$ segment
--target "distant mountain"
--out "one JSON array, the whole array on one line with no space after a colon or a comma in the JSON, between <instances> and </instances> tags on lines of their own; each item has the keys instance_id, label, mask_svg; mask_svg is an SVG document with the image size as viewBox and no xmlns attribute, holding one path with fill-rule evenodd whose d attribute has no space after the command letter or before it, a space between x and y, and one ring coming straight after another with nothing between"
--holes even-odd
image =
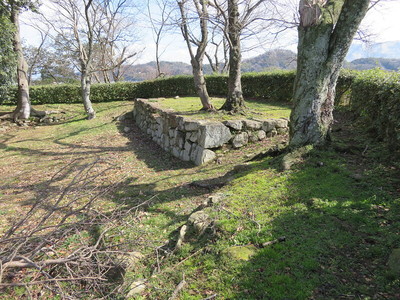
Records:
<instances>
[{"instance_id":1,"label":"distant mountain","mask_svg":"<svg viewBox=\"0 0 400 300\"><path fill-rule=\"evenodd\" d=\"M153 61L148 63L129 66L125 67L124 71L125 75L125 81L141 81L145 80L154 79L157 73L157 68L156 63L157 62ZM192 74L192 70L191 65L181 62L171 62L161 61L160 64L161 70L164 74L169 76L180 75L187 75Z\"/></svg>"},{"instance_id":2,"label":"distant mountain","mask_svg":"<svg viewBox=\"0 0 400 300\"><path fill-rule=\"evenodd\" d=\"M272 50L260 55L253 58L247 59L242 62L242 72L260 72L273 70L280 69L295 69L297 64L296 59L297 61L297 55L293 52L289 50L282 50L278 49L276 50Z\"/></svg>"},{"instance_id":3,"label":"distant mountain","mask_svg":"<svg viewBox=\"0 0 400 300\"><path fill-rule=\"evenodd\" d=\"M378 43L367 45L363 43L353 43L346 58L348 61L352 61L356 59L363 58L369 58L374 57L379 58L383 58L400 59L400 41L389 41L391 42Z\"/></svg>"},{"instance_id":4,"label":"distant mountain","mask_svg":"<svg viewBox=\"0 0 400 300\"><path fill-rule=\"evenodd\" d=\"M350 62L346 62L344 66L345 68L359 70L366 70L376 68L378 68L389 71L399 71L400 69L400 59L377 58L359 58L361 59L357 59Z\"/></svg>"},{"instance_id":5,"label":"distant mountain","mask_svg":"<svg viewBox=\"0 0 400 300\"><path fill-rule=\"evenodd\" d=\"M385 70L396 71L400 71L400 41L395 42L391 42L376 44L366 47L360 44L353 44L350 49L344 67L350 69L363 70L377 68L377 67ZM265 53L252 58L243 60L242 65L242 72L260 72L281 69L296 69L296 53L289 50L284 50L278 49L265 52ZM125 67L125 80L130 81L141 81L156 78L156 64L154 61L145 64L141 64ZM183 75L192 75L192 70L191 65L183 62L171 62L161 61L161 70L166 76ZM209 65L204 65L204 71L207 75L211 73L211 69Z\"/></svg>"},{"instance_id":6,"label":"distant mountain","mask_svg":"<svg viewBox=\"0 0 400 300\"><path fill-rule=\"evenodd\" d=\"M242 72L259 72L278 69L296 69L296 54L289 50L273 50L249 59L243 60L242 65ZM125 80L130 81L141 81L156 78L156 63L155 61L144 64L139 64L125 67L124 70L125 76ZM181 75L187 75L192 74L192 69L190 64L179 62L171 62L161 61L161 70L166 76ZM204 72L207 74L211 74L211 67L207 63L204 67Z\"/></svg>"}]
</instances>

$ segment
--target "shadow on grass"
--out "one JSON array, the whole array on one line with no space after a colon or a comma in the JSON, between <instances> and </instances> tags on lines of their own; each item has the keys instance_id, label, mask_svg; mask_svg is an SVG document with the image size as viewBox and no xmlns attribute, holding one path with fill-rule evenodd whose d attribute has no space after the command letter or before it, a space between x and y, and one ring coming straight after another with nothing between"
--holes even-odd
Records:
<instances>
[{"instance_id":1,"label":"shadow on grass","mask_svg":"<svg viewBox=\"0 0 400 300\"><path fill-rule=\"evenodd\" d=\"M264 191L252 193L244 189L242 195L235 198L246 202L238 205L244 215L249 212L255 215L262 228L260 233L255 225L249 225L237 239L243 243L258 244L285 236L287 241L267 246L261 249L247 262L240 263L224 262L231 274L223 273L223 282L229 282L236 291L231 299L397 299L400 294L399 281L394 279L388 270L386 263L390 252L400 244L400 218L400 197L396 186L387 184L387 178L395 173L378 174L371 164L362 179L354 179L343 160L334 152L314 150L294 170L281 173L276 171L275 167L280 164L280 158L266 160L256 164L250 171L240 174L242 181L270 181L274 183L264 185ZM274 176L267 176L269 168Z\"/></svg>"},{"instance_id":2,"label":"shadow on grass","mask_svg":"<svg viewBox=\"0 0 400 300\"><path fill-rule=\"evenodd\" d=\"M127 148L134 152L137 158L138 159L145 162L148 167L157 171L185 169L192 168L194 165L190 162L185 162L174 157L170 154L166 152L159 146L146 134L141 131L136 125L132 116L132 111L122 115L123 121L117 123L117 127L121 134L128 138ZM127 133L125 130L126 127L130 129Z\"/></svg>"}]
</instances>

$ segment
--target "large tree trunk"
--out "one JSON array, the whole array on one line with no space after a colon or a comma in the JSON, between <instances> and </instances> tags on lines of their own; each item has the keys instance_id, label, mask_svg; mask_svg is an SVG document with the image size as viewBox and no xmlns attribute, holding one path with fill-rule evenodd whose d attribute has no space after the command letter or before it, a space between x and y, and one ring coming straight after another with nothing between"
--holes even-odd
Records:
<instances>
[{"instance_id":1,"label":"large tree trunk","mask_svg":"<svg viewBox=\"0 0 400 300\"><path fill-rule=\"evenodd\" d=\"M333 113L335 93L335 89L339 72L357 29L368 8L369 0L317 0L315 5L312 0L300 0L300 11L301 21L298 29L299 35L297 73L294 88L294 108L291 113L290 124L290 146L295 148L307 145L318 145L323 144L328 140L333 119Z\"/></svg>"},{"instance_id":2,"label":"large tree trunk","mask_svg":"<svg viewBox=\"0 0 400 300\"><path fill-rule=\"evenodd\" d=\"M226 100L221 109L222 110L237 112L243 111L245 108L245 104L242 91L241 80L241 46L240 42L241 26L239 19L238 0L229 0L228 3L229 25L228 29L229 29L228 35L230 44L229 55L229 67L228 90L228 95Z\"/></svg>"},{"instance_id":3,"label":"large tree trunk","mask_svg":"<svg viewBox=\"0 0 400 300\"><path fill-rule=\"evenodd\" d=\"M203 71L202 63L192 61L192 67L194 79L195 87L198 94L200 98L202 105L202 110L213 110L214 108L210 102L210 100L206 85L206 83Z\"/></svg>"},{"instance_id":4,"label":"large tree trunk","mask_svg":"<svg viewBox=\"0 0 400 300\"><path fill-rule=\"evenodd\" d=\"M13 120L26 119L30 117L31 111L31 107L29 99L29 87L27 75L28 70L28 66L25 60L23 55L21 41L20 37L19 16L19 9L15 7L11 9L11 22L15 25L14 44L14 50L17 55L17 77L18 91L17 106L13 113Z\"/></svg>"},{"instance_id":5,"label":"large tree trunk","mask_svg":"<svg viewBox=\"0 0 400 300\"><path fill-rule=\"evenodd\" d=\"M82 67L81 80L81 88L82 98L85 110L87 114L87 119L89 120L95 118L96 114L92 106L91 100L90 99L90 95L91 81L90 76L84 67Z\"/></svg>"}]
</instances>

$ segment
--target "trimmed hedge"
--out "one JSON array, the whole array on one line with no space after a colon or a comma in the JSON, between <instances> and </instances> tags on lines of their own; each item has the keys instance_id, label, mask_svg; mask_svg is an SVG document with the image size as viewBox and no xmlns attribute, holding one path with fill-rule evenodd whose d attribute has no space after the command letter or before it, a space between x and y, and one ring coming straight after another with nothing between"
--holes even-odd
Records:
<instances>
[{"instance_id":1,"label":"trimmed hedge","mask_svg":"<svg viewBox=\"0 0 400 300\"><path fill-rule=\"evenodd\" d=\"M137 98L150 98L180 96L196 96L196 91L192 76L176 76L172 77L140 82L126 82L107 84L93 84L91 88L91 98L92 102L122 101ZM292 96L293 84L295 77L295 71L275 71L277 72L259 73L246 73L242 75L242 85L243 93L246 98L255 98L278 102L290 102ZM33 104L72 103L81 103L80 89L79 85L67 84L53 85L32 86L30 89L30 97ZM206 80L209 94L213 96L220 96L224 97L227 93L228 75L207 75ZM339 79L337 90L340 96L347 94L354 76L354 72L344 72ZM3 104L14 104L17 92L15 87L10 90L7 100L6 98Z\"/></svg>"},{"instance_id":2,"label":"trimmed hedge","mask_svg":"<svg viewBox=\"0 0 400 300\"><path fill-rule=\"evenodd\" d=\"M119 101L137 98L150 98L180 96L196 96L196 91L192 76L176 76L165 78L135 83L133 82L126 82L107 84L93 84L91 88L91 101L95 103L98 102ZM295 72L283 72L260 73L254 74L250 73L242 75L242 84L244 96L250 98L262 98L268 100L290 102ZM79 85L65 84L53 85L31 86L30 90L30 96L32 104L73 103L81 103L80 93L80 89ZM228 77L225 75L208 75L206 79L209 94L215 96L225 96L227 93L227 87ZM3 104L15 104L17 94L16 87L10 90L7 100L6 98Z\"/></svg>"},{"instance_id":3,"label":"trimmed hedge","mask_svg":"<svg viewBox=\"0 0 400 300\"><path fill-rule=\"evenodd\" d=\"M400 150L400 73L390 73L377 69L360 72L355 78L351 88L351 108L355 111L366 128L374 136L387 142L391 150Z\"/></svg>"},{"instance_id":4,"label":"trimmed hedge","mask_svg":"<svg viewBox=\"0 0 400 300\"><path fill-rule=\"evenodd\" d=\"M392 147L398 147L400 143L400 75L396 73L390 73L378 70L361 71L363 72L343 70L340 75L336 89L336 105L348 105L358 114L360 118L374 135L388 141ZM127 82L108 84L93 84L91 90L91 102L123 101L138 98L149 98L178 96L195 96L196 92L192 76L177 76L136 83ZM295 71L278 71L265 73L246 73L242 75L242 83L243 93L246 98L255 98L278 102L291 102ZM81 103L79 86L67 84L61 85L31 86L30 93L32 104L67 103ZM224 75L210 75L206 77L209 94L215 96L226 96L228 77ZM17 92L15 86L10 91L3 104L14 104Z\"/></svg>"}]
</instances>

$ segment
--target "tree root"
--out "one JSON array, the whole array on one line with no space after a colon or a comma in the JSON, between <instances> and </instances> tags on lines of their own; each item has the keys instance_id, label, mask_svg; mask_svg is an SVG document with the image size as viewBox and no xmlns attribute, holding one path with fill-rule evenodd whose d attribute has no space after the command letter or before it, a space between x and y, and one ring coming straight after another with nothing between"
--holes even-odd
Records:
<instances>
[{"instance_id":1,"label":"tree root","mask_svg":"<svg viewBox=\"0 0 400 300\"><path fill-rule=\"evenodd\" d=\"M56 111L39 111L35 109L32 108L31 110L30 117L36 117L42 119L51 114L55 114L62 113L64 112ZM15 110L15 111L8 113L6 113L0 116L0 120L5 120L10 119L8 120L13 120L13 122L18 122L16 121L21 120L20 118L20 114L19 112Z\"/></svg>"}]
</instances>

